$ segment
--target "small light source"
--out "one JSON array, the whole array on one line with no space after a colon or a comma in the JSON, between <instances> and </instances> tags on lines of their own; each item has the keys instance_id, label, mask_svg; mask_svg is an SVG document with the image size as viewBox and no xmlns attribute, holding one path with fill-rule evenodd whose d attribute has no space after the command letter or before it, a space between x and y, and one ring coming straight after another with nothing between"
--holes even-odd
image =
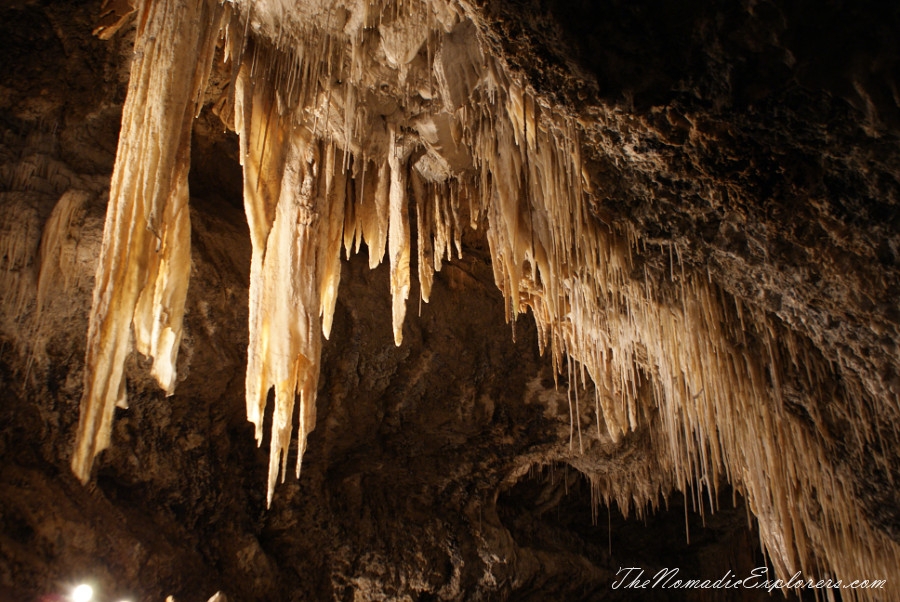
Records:
<instances>
[{"instance_id":1,"label":"small light source","mask_svg":"<svg viewBox=\"0 0 900 602\"><path fill-rule=\"evenodd\" d=\"M72 602L90 602L93 598L93 590L91 586L87 584L80 584L73 591L71 597Z\"/></svg>"}]
</instances>

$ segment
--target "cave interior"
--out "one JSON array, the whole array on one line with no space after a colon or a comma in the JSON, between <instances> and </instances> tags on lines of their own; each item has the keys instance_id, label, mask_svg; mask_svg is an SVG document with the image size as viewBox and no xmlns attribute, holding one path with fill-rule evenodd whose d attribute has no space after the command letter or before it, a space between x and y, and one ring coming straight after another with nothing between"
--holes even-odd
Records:
<instances>
[{"instance_id":1,"label":"cave interior","mask_svg":"<svg viewBox=\"0 0 900 602\"><path fill-rule=\"evenodd\" d=\"M900 3L839 0L569 0L3 0L0 4L0 537L0 600L75 600L78 583L91 584L96 600L263 601L900 600L900 9ZM869 582L873 587L623 587L622 569L632 566L650 577L677 568L679 579L747 578L762 567L766 580Z\"/></svg>"}]
</instances>

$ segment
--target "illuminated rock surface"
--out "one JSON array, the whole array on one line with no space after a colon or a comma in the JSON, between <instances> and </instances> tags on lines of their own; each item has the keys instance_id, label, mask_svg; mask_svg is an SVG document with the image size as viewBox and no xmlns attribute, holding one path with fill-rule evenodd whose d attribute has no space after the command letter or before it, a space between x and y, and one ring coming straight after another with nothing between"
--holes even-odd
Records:
<instances>
[{"instance_id":1,"label":"illuminated rock surface","mask_svg":"<svg viewBox=\"0 0 900 602\"><path fill-rule=\"evenodd\" d=\"M0 583L14 597L49 591L73 571L86 571L123 593L205 599L219 588L240 599L594 599L624 595L609 588L619 565L680 566L713 578L761 563L760 543L777 573L888 579L889 598L899 596L898 403L898 240L900 236L896 13L880 8L685 6L677 12L651 2L558 8L532 3L232 3L151 2L106 42L89 36L102 11L95 2L68 9L27 3L4 8L7 54L0 100L4 118L0 165L4 399L2 419L3 570ZM710 530L690 529L694 547L659 550L631 525L615 513L646 516L669 499L679 547L687 520L682 496L710 522ZM819 43L820 29L830 33L840 51Z\"/></svg>"}]
</instances>

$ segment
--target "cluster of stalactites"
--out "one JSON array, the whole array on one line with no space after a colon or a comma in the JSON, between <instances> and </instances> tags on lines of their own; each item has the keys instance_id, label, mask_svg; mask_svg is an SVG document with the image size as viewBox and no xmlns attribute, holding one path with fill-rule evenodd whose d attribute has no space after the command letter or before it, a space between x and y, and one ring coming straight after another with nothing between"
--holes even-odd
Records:
<instances>
[{"instance_id":1,"label":"cluster of stalactites","mask_svg":"<svg viewBox=\"0 0 900 602\"><path fill-rule=\"evenodd\" d=\"M736 486L759 519L762 541L781 575L822 568L846 575L897 575L898 547L870 526L846 480L829 461L815 433L800 428L782 406L786 381L811 398L828 399L826 366L804 341L772 324L767 316L727 300L711 282L685 271L670 253L670 283L640 276L640 242L612 232L590 216L588 182L582 171L577 126L514 81L501 62L483 51L465 5L437 1L386 5L378 15L367 2L345 3L344 29L331 32L317 21L282 45L247 33L267 30L268 2L221 20L226 60L232 66L233 84L217 110L239 134L246 210L252 245L248 360L246 386L248 416L261 443L267 394L275 388L268 497L288 464L295 400L299 399L297 471L314 421L322 335L329 337L340 277L340 254L367 246L372 267L389 257L395 343L400 344L410 286L411 246L410 207L415 208L417 265L422 299L428 301L434 274L459 246L463 221L486 229L496 282L506 298L509 319L530 308L538 326L540 344L550 350L558 370L574 365L594 382L598 435L617 440L642 425L655 424L659 461L681 489L715 489L721 476ZM154 357L161 385L171 392L187 275L186 153L197 91L218 26L219 6L195 0L177 5L204 28L167 25L172 2L151 2L143 11L130 92L126 105L89 336L87 378L75 470L86 479L92 456L108 442L111 411L122 390L122 367L132 324L139 350ZM598 496L629 504L627 497L652 494L611 478Z\"/></svg>"}]
</instances>

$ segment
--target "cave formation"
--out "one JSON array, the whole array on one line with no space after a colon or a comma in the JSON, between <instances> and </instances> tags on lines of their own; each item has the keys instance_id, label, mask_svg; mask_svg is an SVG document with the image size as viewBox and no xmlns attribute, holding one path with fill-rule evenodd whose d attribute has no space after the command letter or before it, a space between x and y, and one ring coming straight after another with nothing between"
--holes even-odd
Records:
<instances>
[{"instance_id":1,"label":"cave formation","mask_svg":"<svg viewBox=\"0 0 900 602\"><path fill-rule=\"evenodd\" d=\"M0 5L0 127L0 338L0 600L43 599L88 579L103 599L206 600L218 590L233 600L709 600L710 591L613 588L619 567L679 568L685 577L711 579L768 565L772 577L887 580L883 588L840 590L844 600L900 600L900 403L900 195L900 8L877 2L545 2L541 0L297 0L114 0L67 3L21 0ZM715 592L721 599L771 599L764 589Z\"/></svg>"}]
</instances>

